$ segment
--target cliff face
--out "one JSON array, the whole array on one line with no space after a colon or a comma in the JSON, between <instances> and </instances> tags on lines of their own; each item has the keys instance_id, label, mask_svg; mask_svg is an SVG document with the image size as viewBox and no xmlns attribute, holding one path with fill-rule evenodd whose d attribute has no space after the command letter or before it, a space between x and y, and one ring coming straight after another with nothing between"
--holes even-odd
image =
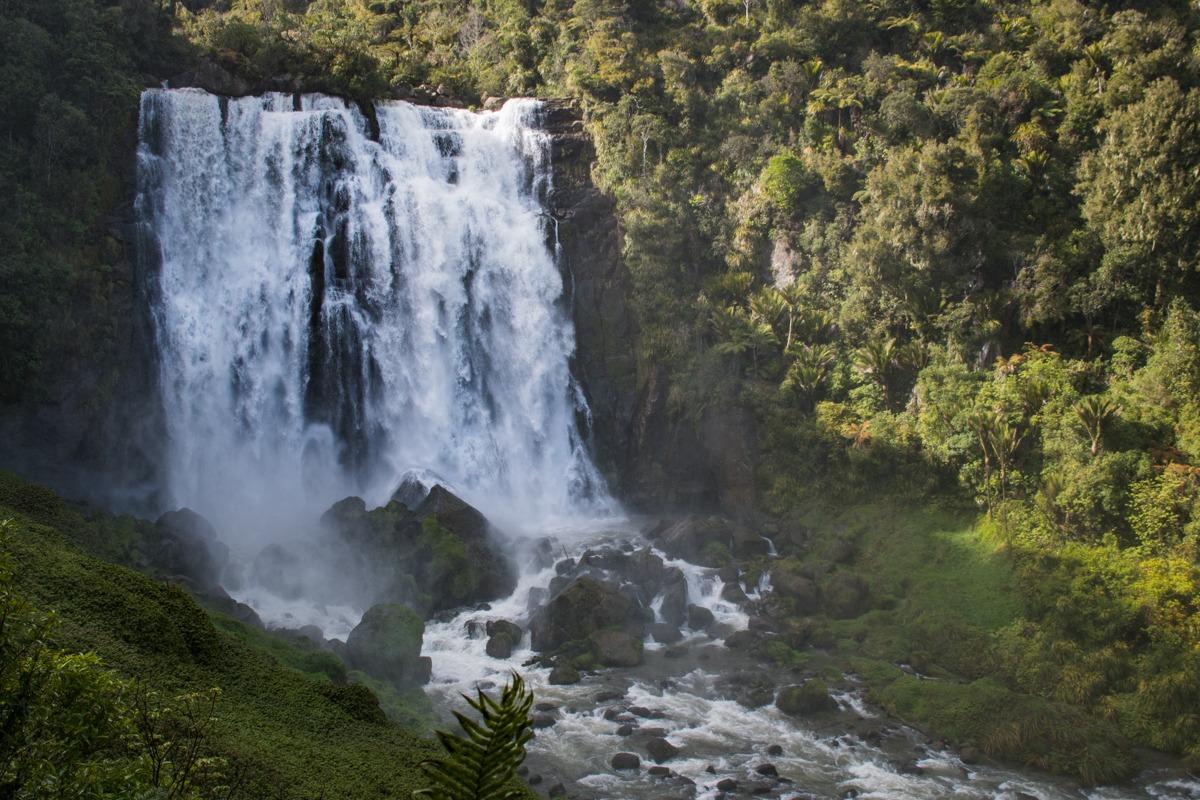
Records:
<instances>
[{"instance_id":1,"label":"cliff face","mask_svg":"<svg viewBox=\"0 0 1200 800\"><path fill-rule=\"evenodd\" d=\"M569 283L577 340L576 373L586 389L593 416L594 452L616 493L634 508L722 509L737 513L754 509L754 433L750 414L736 408L707 410L698 421L679 418L669 409L670 378L666 369L646 359L639 370L637 325L628 302L633 288L621 257L621 236L615 202L592 183L591 170L595 155L578 108L570 101L548 101L544 125L552 137L554 186L550 202Z\"/></svg>"},{"instance_id":2,"label":"cliff face","mask_svg":"<svg viewBox=\"0 0 1200 800\"><path fill-rule=\"evenodd\" d=\"M101 254L100 262L77 267L98 273L87 277L87 289L67 283L60 284L61 320L42 320L43 325L52 326L49 348L32 381L8 393L10 397L0 404L0 466L52 487L67 496L123 511L144 512L153 511L161 421L155 386L157 367L151 322L143 294L150 284L138 260L138 230L133 212L136 189L136 105L129 112L129 128L114 145L118 152L107 154L114 171L114 202L90 232L92 250Z\"/></svg>"}]
</instances>

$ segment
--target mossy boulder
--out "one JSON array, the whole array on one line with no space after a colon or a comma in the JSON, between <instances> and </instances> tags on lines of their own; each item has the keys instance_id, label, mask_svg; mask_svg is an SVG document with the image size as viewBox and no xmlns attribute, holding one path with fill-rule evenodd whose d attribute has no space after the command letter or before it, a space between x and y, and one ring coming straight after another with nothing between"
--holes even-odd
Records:
<instances>
[{"instance_id":1,"label":"mossy boulder","mask_svg":"<svg viewBox=\"0 0 1200 800\"><path fill-rule=\"evenodd\" d=\"M424 627L424 622L416 612L403 604L379 604L369 609L360 622L350 633L346 643L346 655L352 666L400 687L420 685L428 682L430 675L430 659L420 657Z\"/></svg>"},{"instance_id":2,"label":"mossy boulder","mask_svg":"<svg viewBox=\"0 0 1200 800\"><path fill-rule=\"evenodd\" d=\"M774 593L791 600L795 612L802 614L813 614L821 608L821 594L818 586L801 563L793 559L784 559L771 568L770 579Z\"/></svg>"},{"instance_id":3,"label":"mossy boulder","mask_svg":"<svg viewBox=\"0 0 1200 800\"><path fill-rule=\"evenodd\" d=\"M840 571L833 574L825 584L822 594L824 608L829 615L837 619L850 619L858 617L872 607L869 585L860 577L849 571Z\"/></svg>"},{"instance_id":4,"label":"mossy boulder","mask_svg":"<svg viewBox=\"0 0 1200 800\"><path fill-rule=\"evenodd\" d=\"M353 555L352 569L357 570L369 596L364 602L401 602L427 614L498 599L511 593L516 584L516 574L486 517L476 509L440 485L433 486L414 509L396 500L368 512L360 498L347 498L333 505L322 517L323 526Z\"/></svg>"},{"instance_id":5,"label":"mossy boulder","mask_svg":"<svg viewBox=\"0 0 1200 800\"><path fill-rule=\"evenodd\" d=\"M568 664L561 664L554 667L551 671L548 677L548 682L552 685L570 685L578 683L582 678L577 668Z\"/></svg>"},{"instance_id":6,"label":"mossy boulder","mask_svg":"<svg viewBox=\"0 0 1200 800\"><path fill-rule=\"evenodd\" d=\"M643 641L641 637L617 630L602 630L591 633L588 638L596 662L604 666L613 667L632 667L641 664L643 651Z\"/></svg>"},{"instance_id":7,"label":"mossy boulder","mask_svg":"<svg viewBox=\"0 0 1200 800\"><path fill-rule=\"evenodd\" d=\"M570 642L586 639L594 632L606 629L618 629L640 638L644 635L644 615L636 600L610 584L585 576L575 580L549 601L531 620L530 627L533 649L542 652L555 650Z\"/></svg>"},{"instance_id":8,"label":"mossy boulder","mask_svg":"<svg viewBox=\"0 0 1200 800\"><path fill-rule=\"evenodd\" d=\"M486 652L490 657L504 659L509 658L522 639L522 630L516 624L506 620L494 620L486 623L486 632L489 638L486 647Z\"/></svg>"},{"instance_id":9,"label":"mossy boulder","mask_svg":"<svg viewBox=\"0 0 1200 800\"><path fill-rule=\"evenodd\" d=\"M835 710L838 706L829 694L827 685L819 679L811 679L801 684L788 686L781 689L775 701L775 706L785 713L794 716L806 715Z\"/></svg>"}]
</instances>

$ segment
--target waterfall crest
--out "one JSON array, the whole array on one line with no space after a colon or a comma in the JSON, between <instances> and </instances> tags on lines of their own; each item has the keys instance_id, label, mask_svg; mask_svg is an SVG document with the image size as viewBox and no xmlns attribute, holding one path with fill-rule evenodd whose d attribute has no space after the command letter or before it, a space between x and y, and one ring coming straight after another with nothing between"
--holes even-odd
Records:
<instances>
[{"instance_id":1,"label":"waterfall crest","mask_svg":"<svg viewBox=\"0 0 1200 800\"><path fill-rule=\"evenodd\" d=\"M598 511L611 502L585 447L586 404L569 371L574 338L544 203L551 181L547 136L537 129L539 102L513 99L496 114L426 108L400 102L379 104L368 115L339 99L315 95L229 99L187 89L146 91L141 106L138 214L151 281L167 433L166 502L194 507L221 523L243 526L311 514L351 493L382 504L405 473L432 474L500 521L511 524Z\"/></svg>"}]
</instances>

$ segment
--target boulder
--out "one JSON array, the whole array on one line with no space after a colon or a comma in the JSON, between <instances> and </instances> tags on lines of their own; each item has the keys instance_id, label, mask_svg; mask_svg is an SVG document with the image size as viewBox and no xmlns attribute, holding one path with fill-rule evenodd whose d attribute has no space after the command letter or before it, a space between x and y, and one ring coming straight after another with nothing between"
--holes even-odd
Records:
<instances>
[{"instance_id":1,"label":"boulder","mask_svg":"<svg viewBox=\"0 0 1200 800\"><path fill-rule=\"evenodd\" d=\"M823 593L824 605L828 614L837 619L849 619L857 617L869 610L871 605L869 588L863 579L850 572L839 571L832 576L825 585Z\"/></svg>"},{"instance_id":2,"label":"boulder","mask_svg":"<svg viewBox=\"0 0 1200 800\"><path fill-rule=\"evenodd\" d=\"M403 474L396 488L391 495L391 501L399 503L410 509L416 510L429 496L431 491L437 484L427 475L411 469Z\"/></svg>"},{"instance_id":3,"label":"boulder","mask_svg":"<svg viewBox=\"0 0 1200 800\"><path fill-rule=\"evenodd\" d=\"M793 716L811 714L827 711L831 711L837 708L836 702L829 695L827 686L823 681L816 679L811 679L802 684L787 686L780 690L775 702L776 707L785 713Z\"/></svg>"},{"instance_id":4,"label":"boulder","mask_svg":"<svg viewBox=\"0 0 1200 800\"><path fill-rule=\"evenodd\" d=\"M503 619L487 621L485 631L489 638L485 648L486 652L490 657L504 659L509 658L516 647L520 644L522 637L522 629L514 623Z\"/></svg>"},{"instance_id":5,"label":"boulder","mask_svg":"<svg viewBox=\"0 0 1200 800\"><path fill-rule=\"evenodd\" d=\"M665 587L662 592L662 600L660 608L660 613L664 621L676 627L682 626L687 618L688 596L688 589L686 579L682 571L676 568L671 568L667 573L667 577L664 581Z\"/></svg>"},{"instance_id":6,"label":"boulder","mask_svg":"<svg viewBox=\"0 0 1200 800\"><path fill-rule=\"evenodd\" d=\"M643 591L652 596L665 581L665 574L668 572L661 557L648 548L643 548L627 556L626 562L622 571L626 579L639 586Z\"/></svg>"},{"instance_id":7,"label":"boulder","mask_svg":"<svg viewBox=\"0 0 1200 800\"><path fill-rule=\"evenodd\" d=\"M539 587L532 587L529 591L526 606L528 612L532 613L537 611L550 598L550 593L547 588Z\"/></svg>"},{"instance_id":8,"label":"boulder","mask_svg":"<svg viewBox=\"0 0 1200 800\"><path fill-rule=\"evenodd\" d=\"M490 637L485 646L485 652L490 657L500 659L506 659L511 657L515 644L512 638L505 633L499 633Z\"/></svg>"},{"instance_id":9,"label":"boulder","mask_svg":"<svg viewBox=\"0 0 1200 800\"><path fill-rule=\"evenodd\" d=\"M359 525L366 517L367 511L365 502L361 497L351 496L336 502L322 515L321 520L322 525L331 530L339 530Z\"/></svg>"},{"instance_id":10,"label":"boulder","mask_svg":"<svg viewBox=\"0 0 1200 800\"><path fill-rule=\"evenodd\" d=\"M660 764L673 758L680 753L680 749L676 747L664 738L660 737L649 739L645 746L647 752L654 761Z\"/></svg>"},{"instance_id":11,"label":"boulder","mask_svg":"<svg viewBox=\"0 0 1200 800\"><path fill-rule=\"evenodd\" d=\"M771 570L771 584L774 592L793 601L796 611L801 614L815 614L820 608L821 598L817 584L807 575L803 573L796 562L789 560L783 560Z\"/></svg>"},{"instance_id":12,"label":"boulder","mask_svg":"<svg viewBox=\"0 0 1200 800\"><path fill-rule=\"evenodd\" d=\"M689 605L687 610L688 616L688 627L694 630L705 630L714 624L715 620L712 611L704 607L696 605Z\"/></svg>"},{"instance_id":13,"label":"boulder","mask_svg":"<svg viewBox=\"0 0 1200 800\"><path fill-rule=\"evenodd\" d=\"M203 589L212 589L219 586L221 575L229 561L229 548L221 543L213 526L202 515L186 508L162 514L155 524L156 540L149 549L148 556L151 565L158 571L168 576L179 575L187 578Z\"/></svg>"},{"instance_id":14,"label":"boulder","mask_svg":"<svg viewBox=\"0 0 1200 800\"><path fill-rule=\"evenodd\" d=\"M723 518L711 516L689 515L671 525L659 534L656 543L658 547L673 557L685 559L691 562L707 566L720 566L726 559L718 555L723 552L727 554L731 535L731 523Z\"/></svg>"},{"instance_id":15,"label":"boulder","mask_svg":"<svg viewBox=\"0 0 1200 800\"><path fill-rule=\"evenodd\" d=\"M643 645L641 637L617 630L601 630L592 632L588 637L593 653L600 664L610 667L631 667L639 665L642 660Z\"/></svg>"},{"instance_id":16,"label":"boulder","mask_svg":"<svg viewBox=\"0 0 1200 800\"><path fill-rule=\"evenodd\" d=\"M487 621L485 628L486 634L490 637L500 635L507 635L514 643L518 643L522 637L522 629L516 624L510 621L502 619Z\"/></svg>"},{"instance_id":17,"label":"boulder","mask_svg":"<svg viewBox=\"0 0 1200 800\"><path fill-rule=\"evenodd\" d=\"M428 487L428 478L409 473L397 489L395 498L385 506L367 512L361 498L346 498L333 505L321 518L325 528L331 535L329 541L309 559L345 558L345 563L336 566L351 597L328 597L327 601L345 603L402 602L426 614L473 605L510 595L516 585L516 572L495 537L485 516L439 484Z\"/></svg>"},{"instance_id":18,"label":"boulder","mask_svg":"<svg viewBox=\"0 0 1200 800\"><path fill-rule=\"evenodd\" d=\"M351 666L401 687L421 685L429 681L430 659L420 657L424 625L420 617L409 607L399 604L379 604L369 609L360 622L348 635L345 651Z\"/></svg>"},{"instance_id":19,"label":"boulder","mask_svg":"<svg viewBox=\"0 0 1200 800\"><path fill-rule=\"evenodd\" d=\"M721 594L722 599L732 603L745 603L748 599L746 594L740 583L736 582L726 583L722 589Z\"/></svg>"},{"instance_id":20,"label":"boulder","mask_svg":"<svg viewBox=\"0 0 1200 800\"><path fill-rule=\"evenodd\" d=\"M610 762L613 769L618 770L636 770L640 768L640 759L636 754L623 752L614 755Z\"/></svg>"},{"instance_id":21,"label":"boulder","mask_svg":"<svg viewBox=\"0 0 1200 800\"><path fill-rule=\"evenodd\" d=\"M683 636L678 627L672 625L668 623L653 623L648 626L649 635L657 642L663 644L674 644L682 640Z\"/></svg>"},{"instance_id":22,"label":"boulder","mask_svg":"<svg viewBox=\"0 0 1200 800\"><path fill-rule=\"evenodd\" d=\"M640 639L644 634L644 619L636 601L609 584L584 576L573 581L536 613L530 623L530 629L533 649L542 652L555 650L569 642L586 639L593 632L611 628L619 629Z\"/></svg>"},{"instance_id":23,"label":"boulder","mask_svg":"<svg viewBox=\"0 0 1200 800\"><path fill-rule=\"evenodd\" d=\"M548 677L548 682L552 685L569 685L578 683L581 678L579 671L573 666L566 664L561 664L554 667L551 671Z\"/></svg>"}]
</instances>

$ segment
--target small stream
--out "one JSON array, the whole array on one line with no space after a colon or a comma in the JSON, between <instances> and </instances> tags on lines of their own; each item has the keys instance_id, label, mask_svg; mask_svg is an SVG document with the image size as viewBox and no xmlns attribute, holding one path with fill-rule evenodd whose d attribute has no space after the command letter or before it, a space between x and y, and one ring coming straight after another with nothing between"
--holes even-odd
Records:
<instances>
[{"instance_id":1,"label":"small stream","mask_svg":"<svg viewBox=\"0 0 1200 800\"><path fill-rule=\"evenodd\" d=\"M442 710L463 705L460 693L501 686L511 669L519 669L535 693L537 733L529 749L526 778L542 793L599 800L685 799L754 796L773 798L876 798L892 800L924 800L928 798L987 798L1052 800L1130 798L1200 798L1200 780L1174 767L1147 769L1133 785L1084 789L1062 778L987 764L966 764L954 752L934 746L922 733L896 722L870 706L850 675L834 696L839 710L806 718L789 717L770 704L750 710L729 697L738 680L763 671L761 664L706 633L684 630L685 640L668 648L647 638L641 666L585 672L578 685L549 685L549 668L535 665L528 634L509 660L488 657L481 622L504 619L526 626L531 615L530 591L547 587L556 574L553 565L526 571L512 595L484 610L470 610L426 627L424 651L433 661L433 678L428 690ZM723 585L716 572L659 554L668 565L682 569L688 581L689 602L710 609L717 621L714 634L746 629L750 617L735 604L720 599ZM648 547L633 520L622 524L601 523L557 530L553 536L561 557L578 557L588 549ZM659 766L648 755L644 745L653 737L664 737L681 752ZM642 762L637 770L616 770L610 765L613 755L623 752L636 754ZM779 685L797 682L795 676L779 670Z\"/></svg>"}]
</instances>

